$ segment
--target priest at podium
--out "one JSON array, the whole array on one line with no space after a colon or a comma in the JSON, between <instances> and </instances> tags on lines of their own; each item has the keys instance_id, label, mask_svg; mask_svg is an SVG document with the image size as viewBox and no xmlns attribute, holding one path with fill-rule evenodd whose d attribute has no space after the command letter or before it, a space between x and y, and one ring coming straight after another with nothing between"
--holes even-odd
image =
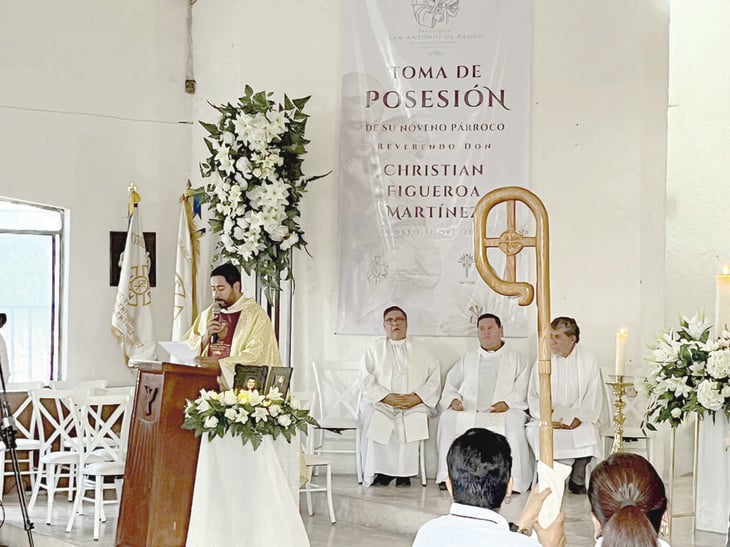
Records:
<instances>
[{"instance_id":1,"label":"priest at podium","mask_svg":"<svg viewBox=\"0 0 730 547\"><path fill-rule=\"evenodd\" d=\"M261 306L251 298L244 297L241 290L241 275L239 269L228 262L212 269L210 280L214 303L199 315L182 339L201 357L202 362L218 362L223 373L224 380L229 381L227 387L232 387L232 374L235 364L281 366L281 361L278 346L272 325L269 317Z\"/></svg>"}]
</instances>

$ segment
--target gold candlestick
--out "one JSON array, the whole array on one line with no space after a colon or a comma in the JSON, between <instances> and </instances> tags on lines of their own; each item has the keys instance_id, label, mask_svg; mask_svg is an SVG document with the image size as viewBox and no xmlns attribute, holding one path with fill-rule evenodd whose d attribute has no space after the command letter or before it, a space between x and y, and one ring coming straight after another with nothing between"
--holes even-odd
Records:
<instances>
[{"instance_id":1,"label":"gold candlestick","mask_svg":"<svg viewBox=\"0 0 730 547\"><path fill-rule=\"evenodd\" d=\"M614 422L614 437L612 446L610 452L612 454L623 451L623 429L625 418L623 411L625 406L624 397L627 392L627 388L632 386L633 382L624 382L630 378L622 375L609 376L616 379L614 381L606 383L612 388L614 396L613 404L614 408L613 420Z\"/></svg>"}]
</instances>

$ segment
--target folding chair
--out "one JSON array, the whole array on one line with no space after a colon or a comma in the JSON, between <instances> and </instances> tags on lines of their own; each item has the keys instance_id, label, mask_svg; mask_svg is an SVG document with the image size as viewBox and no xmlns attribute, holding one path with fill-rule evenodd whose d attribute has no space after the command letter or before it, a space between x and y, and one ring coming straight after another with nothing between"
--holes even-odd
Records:
<instances>
[{"instance_id":1,"label":"folding chair","mask_svg":"<svg viewBox=\"0 0 730 547\"><path fill-rule=\"evenodd\" d=\"M70 532L75 521L76 514L83 514L83 501L94 501L94 524L93 539L98 541L100 532L100 522L106 521L103 505L109 503L118 503L121 498L122 479L124 475L132 400L130 393L121 393L72 397L72 413L76 430L80 433L80 457L78 469L76 495L73 509L65 531ZM103 491L112 488L116 491L116 500L105 500ZM111 487L105 482L105 477L114 477L114 483ZM94 498L84 496L87 490L94 490Z\"/></svg>"},{"instance_id":2,"label":"folding chair","mask_svg":"<svg viewBox=\"0 0 730 547\"><path fill-rule=\"evenodd\" d=\"M312 452L315 456L324 453L345 453L354 454L356 459L356 470L358 483L362 483L362 470L360 450L360 433L357 417L359 398L359 366L357 361L316 361L312 363L316 390L314 401L312 405L313 414L320 425L319 434L319 442L314 444ZM355 437L354 442L354 449L343 449L325 448L326 434L331 433L340 434L344 431L352 431Z\"/></svg>"}]
</instances>

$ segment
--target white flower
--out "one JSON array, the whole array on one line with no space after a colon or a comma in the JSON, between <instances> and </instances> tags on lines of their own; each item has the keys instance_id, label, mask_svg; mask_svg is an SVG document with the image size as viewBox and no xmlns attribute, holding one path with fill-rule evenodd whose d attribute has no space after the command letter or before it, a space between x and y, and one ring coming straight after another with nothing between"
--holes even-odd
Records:
<instances>
[{"instance_id":1,"label":"white flower","mask_svg":"<svg viewBox=\"0 0 730 547\"><path fill-rule=\"evenodd\" d=\"M716 383L709 380L704 380L698 385L697 392L697 399L700 404L707 409L713 411L717 411L721 409L724 402L724 398L715 387Z\"/></svg>"},{"instance_id":2,"label":"white flower","mask_svg":"<svg viewBox=\"0 0 730 547\"><path fill-rule=\"evenodd\" d=\"M232 422L236 420L238 414L235 408L229 408L225 411L224 415L228 420Z\"/></svg>"},{"instance_id":3,"label":"white flower","mask_svg":"<svg viewBox=\"0 0 730 547\"><path fill-rule=\"evenodd\" d=\"M219 422L218 418L214 416L209 416L211 417L206 418L203 425L205 429L215 429L217 426Z\"/></svg>"},{"instance_id":4,"label":"white flower","mask_svg":"<svg viewBox=\"0 0 730 547\"><path fill-rule=\"evenodd\" d=\"M281 411L281 406L277 404L273 404L271 405L270 405L268 410L270 415L275 418Z\"/></svg>"},{"instance_id":5,"label":"white flower","mask_svg":"<svg viewBox=\"0 0 730 547\"><path fill-rule=\"evenodd\" d=\"M705 367L705 363L703 362L694 362L689 366L690 370L694 376L702 376L704 375Z\"/></svg>"},{"instance_id":6,"label":"white flower","mask_svg":"<svg viewBox=\"0 0 730 547\"><path fill-rule=\"evenodd\" d=\"M222 404L229 407L236 405L238 401L236 393L232 390L225 390L221 395L220 400Z\"/></svg>"},{"instance_id":7,"label":"white flower","mask_svg":"<svg viewBox=\"0 0 730 547\"><path fill-rule=\"evenodd\" d=\"M244 408L240 407L239 407L238 411L237 416L235 419L235 422L240 423L244 423L248 421L248 418L249 414Z\"/></svg>"},{"instance_id":8,"label":"white flower","mask_svg":"<svg viewBox=\"0 0 730 547\"><path fill-rule=\"evenodd\" d=\"M279 414L277 421L281 426L285 427L289 427L291 424L291 419L289 415L285 414L281 414L280 416Z\"/></svg>"},{"instance_id":9,"label":"white flower","mask_svg":"<svg viewBox=\"0 0 730 547\"><path fill-rule=\"evenodd\" d=\"M198 402L197 407L196 407L198 412L205 412L209 410L211 408L209 403L207 399L203 399Z\"/></svg>"},{"instance_id":10,"label":"white flower","mask_svg":"<svg viewBox=\"0 0 730 547\"><path fill-rule=\"evenodd\" d=\"M692 388L686 384L688 379L686 376L681 378L670 378L666 380L667 389L674 392L678 396L686 397L692 392Z\"/></svg>"},{"instance_id":11,"label":"white flower","mask_svg":"<svg viewBox=\"0 0 730 547\"><path fill-rule=\"evenodd\" d=\"M721 395L725 398L726 398L730 397L730 385L726 385L722 388L721 393Z\"/></svg>"},{"instance_id":12,"label":"white flower","mask_svg":"<svg viewBox=\"0 0 730 547\"><path fill-rule=\"evenodd\" d=\"M290 399L290 400L289 404L292 409L296 410L300 409L300 404L299 400L292 396Z\"/></svg>"},{"instance_id":13,"label":"white flower","mask_svg":"<svg viewBox=\"0 0 730 547\"><path fill-rule=\"evenodd\" d=\"M711 353L708 358L707 365L707 371L710 376L717 379L722 379L730 376L730 350L718 350Z\"/></svg>"},{"instance_id":14,"label":"white flower","mask_svg":"<svg viewBox=\"0 0 730 547\"><path fill-rule=\"evenodd\" d=\"M235 163L236 170L245 178L249 178L251 174L251 163L247 157L241 156Z\"/></svg>"},{"instance_id":15,"label":"white flower","mask_svg":"<svg viewBox=\"0 0 730 547\"><path fill-rule=\"evenodd\" d=\"M291 233L281 244L280 246L282 250L287 250L289 249L299 241L299 237L297 233Z\"/></svg>"},{"instance_id":16,"label":"white flower","mask_svg":"<svg viewBox=\"0 0 730 547\"><path fill-rule=\"evenodd\" d=\"M229 175L234 172L234 166L232 158L230 156L230 148L227 146L221 146L221 147L215 157L215 159L219 164L219 170L224 172Z\"/></svg>"},{"instance_id":17,"label":"white flower","mask_svg":"<svg viewBox=\"0 0 730 547\"><path fill-rule=\"evenodd\" d=\"M685 331L694 339L699 339L707 329L711 327L711 323L706 322L703 313L699 313L694 315L689 319L684 316L680 317L682 321L686 322Z\"/></svg>"},{"instance_id":18,"label":"white flower","mask_svg":"<svg viewBox=\"0 0 730 547\"><path fill-rule=\"evenodd\" d=\"M671 412L672 417L677 418L678 418L681 416L682 412L681 408L673 408Z\"/></svg>"},{"instance_id":19,"label":"white flower","mask_svg":"<svg viewBox=\"0 0 730 547\"><path fill-rule=\"evenodd\" d=\"M224 131L221 135L221 140L224 144L229 146L229 147L234 144L235 139L235 135L232 133L228 131Z\"/></svg>"},{"instance_id":20,"label":"white flower","mask_svg":"<svg viewBox=\"0 0 730 547\"><path fill-rule=\"evenodd\" d=\"M281 401L283 398L279 390L276 386L274 386L270 388L270 389L267 397L272 401Z\"/></svg>"},{"instance_id":21,"label":"white flower","mask_svg":"<svg viewBox=\"0 0 730 547\"><path fill-rule=\"evenodd\" d=\"M263 407L259 406L255 409L255 410L253 415L257 423L260 421L267 421L268 415L269 415L267 409Z\"/></svg>"},{"instance_id":22,"label":"white flower","mask_svg":"<svg viewBox=\"0 0 730 547\"><path fill-rule=\"evenodd\" d=\"M264 398L264 397L259 394L258 390L254 390L250 392L249 393L248 401L250 405L255 406L260 405Z\"/></svg>"}]
</instances>

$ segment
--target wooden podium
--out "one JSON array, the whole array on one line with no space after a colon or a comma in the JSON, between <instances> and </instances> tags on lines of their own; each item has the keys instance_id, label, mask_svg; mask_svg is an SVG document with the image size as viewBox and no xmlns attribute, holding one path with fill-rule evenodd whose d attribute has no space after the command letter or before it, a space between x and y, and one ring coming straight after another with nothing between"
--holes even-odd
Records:
<instances>
[{"instance_id":1,"label":"wooden podium","mask_svg":"<svg viewBox=\"0 0 730 547\"><path fill-rule=\"evenodd\" d=\"M133 365L139 370L138 375L123 488L116 535L116 545L135 547L145 546L163 547L184 546L186 541L200 441L191 431L183 429L185 399L195 400L201 389L218 390L217 377L220 373L219 368L156 362L139 362Z\"/></svg>"}]
</instances>

